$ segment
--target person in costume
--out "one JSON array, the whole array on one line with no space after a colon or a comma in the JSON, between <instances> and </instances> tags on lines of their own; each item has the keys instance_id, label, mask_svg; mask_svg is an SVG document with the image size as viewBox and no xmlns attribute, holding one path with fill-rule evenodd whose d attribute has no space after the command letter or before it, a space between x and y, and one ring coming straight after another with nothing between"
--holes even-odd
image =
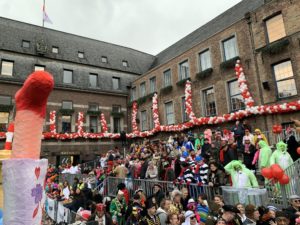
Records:
<instances>
[{"instance_id":1,"label":"person in costume","mask_svg":"<svg viewBox=\"0 0 300 225\"><path fill-rule=\"evenodd\" d=\"M156 204L155 205L153 201L150 200L146 202L147 215L141 219L140 225L160 225L160 220L158 216L156 214Z\"/></svg>"},{"instance_id":2,"label":"person in costume","mask_svg":"<svg viewBox=\"0 0 300 225\"><path fill-rule=\"evenodd\" d=\"M255 145L258 144L258 143L261 138L264 142L265 141L266 144L269 145L268 141L266 137L261 131L260 129L255 129L254 134L253 140Z\"/></svg>"},{"instance_id":3,"label":"person in costume","mask_svg":"<svg viewBox=\"0 0 300 225\"><path fill-rule=\"evenodd\" d=\"M276 144L276 149L272 154L270 160L270 165L277 164L284 170L288 167L293 164L293 160L290 155L287 151L287 144L286 144L282 141L281 141Z\"/></svg>"},{"instance_id":4,"label":"person in costume","mask_svg":"<svg viewBox=\"0 0 300 225\"><path fill-rule=\"evenodd\" d=\"M224 167L225 171L231 176L232 182L232 186L236 188L251 188L249 187L257 188L259 187L258 184L257 180L253 172L246 168L244 164L237 160L234 160L228 164Z\"/></svg>"},{"instance_id":5,"label":"person in costume","mask_svg":"<svg viewBox=\"0 0 300 225\"><path fill-rule=\"evenodd\" d=\"M252 164L256 151L256 149L254 145L251 142L250 138L248 136L244 136L243 147L242 151L244 158L244 163L248 169L253 170L255 170L255 165Z\"/></svg>"},{"instance_id":6,"label":"person in costume","mask_svg":"<svg viewBox=\"0 0 300 225\"><path fill-rule=\"evenodd\" d=\"M270 158L272 154L272 151L268 145L268 143L263 140L261 140L258 142L259 150L260 148L259 152L258 167L261 171L262 168L269 167L270 163Z\"/></svg>"},{"instance_id":7,"label":"person in costume","mask_svg":"<svg viewBox=\"0 0 300 225\"><path fill-rule=\"evenodd\" d=\"M126 211L127 207L124 197L124 194L120 189L117 194L116 198L115 198L111 201L110 208L109 210L111 215L116 217L118 225L123 225L125 224L125 220L124 215Z\"/></svg>"},{"instance_id":8,"label":"person in costume","mask_svg":"<svg viewBox=\"0 0 300 225\"><path fill-rule=\"evenodd\" d=\"M106 213L106 208L104 204L99 203L95 205L92 205L92 208L96 208L95 209L91 211L94 211L94 213L92 213L89 219L89 221L96 221L99 223L97 224L107 225L111 225L113 224L112 219L108 213Z\"/></svg>"},{"instance_id":9,"label":"person in costume","mask_svg":"<svg viewBox=\"0 0 300 225\"><path fill-rule=\"evenodd\" d=\"M207 184L208 182L208 166L204 161L203 157L199 156L198 155L195 159L196 163L193 170L194 175L198 183Z\"/></svg>"}]
</instances>

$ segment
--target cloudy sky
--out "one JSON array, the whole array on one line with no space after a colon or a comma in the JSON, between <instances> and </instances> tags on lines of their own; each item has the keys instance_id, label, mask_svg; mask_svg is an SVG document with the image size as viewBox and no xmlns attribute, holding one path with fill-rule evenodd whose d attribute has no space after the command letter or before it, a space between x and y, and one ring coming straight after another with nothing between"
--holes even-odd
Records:
<instances>
[{"instance_id":1,"label":"cloudy sky","mask_svg":"<svg viewBox=\"0 0 300 225\"><path fill-rule=\"evenodd\" d=\"M46 27L100 40L125 46L152 54L156 54L223 12L242 0L46 0L46 10L53 24L45 24ZM0 16L38 25L42 25L42 10L43 0L0 0Z\"/></svg>"}]
</instances>

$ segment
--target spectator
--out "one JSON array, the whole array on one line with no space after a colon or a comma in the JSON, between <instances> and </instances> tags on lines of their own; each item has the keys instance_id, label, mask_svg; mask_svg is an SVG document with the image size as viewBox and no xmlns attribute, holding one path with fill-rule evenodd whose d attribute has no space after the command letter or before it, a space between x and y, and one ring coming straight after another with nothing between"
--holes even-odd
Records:
<instances>
[{"instance_id":1,"label":"spectator","mask_svg":"<svg viewBox=\"0 0 300 225\"><path fill-rule=\"evenodd\" d=\"M117 194L116 198L113 199L110 205L110 210L111 215L116 217L117 223L119 225L124 225L125 223L125 219L123 215L125 214L127 207L124 197L124 194L120 189Z\"/></svg>"},{"instance_id":2,"label":"spectator","mask_svg":"<svg viewBox=\"0 0 300 225\"><path fill-rule=\"evenodd\" d=\"M158 170L156 165L151 161L148 164L148 166L145 176L146 179L156 180L158 177Z\"/></svg>"},{"instance_id":3,"label":"spectator","mask_svg":"<svg viewBox=\"0 0 300 225\"><path fill-rule=\"evenodd\" d=\"M132 211L134 207L138 209L139 209L139 213L142 213L144 209L142 205L141 204L141 198L140 194L136 193L133 196L133 202L130 203L127 208L125 216L126 222L127 220L130 216L131 214L132 216Z\"/></svg>"},{"instance_id":4,"label":"spectator","mask_svg":"<svg viewBox=\"0 0 300 225\"><path fill-rule=\"evenodd\" d=\"M208 180L208 184L210 187L214 187L214 193L219 193L218 187L225 185L225 175L223 171L218 168L218 164L215 162L213 161L209 163Z\"/></svg>"},{"instance_id":5,"label":"spectator","mask_svg":"<svg viewBox=\"0 0 300 225\"><path fill-rule=\"evenodd\" d=\"M268 145L268 143L262 140L258 142L259 148L260 149L259 152L258 167L261 171L262 168L269 167L270 163L270 159L272 152L272 151Z\"/></svg>"},{"instance_id":6,"label":"spectator","mask_svg":"<svg viewBox=\"0 0 300 225\"><path fill-rule=\"evenodd\" d=\"M206 161L207 162L209 161L211 154L211 144L209 143L209 139L205 138L204 141L204 143L201 149L201 155Z\"/></svg>"},{"instance_id":7,"label":"spectator","mask_svg":"<svg viewBox=\"0 0 300 225\"><path fill-rule=\"evenodd\" d=\"M169 215L168 213L167 224L168 225L179 225L180 223L179 217L177 213L170 213Z\"/></svg>"},{"instance_id":8,"label":"spectator","mask_svg":"<svg viewBox=\"0 0 300 225\"><path fill-rule=\"evenodd\" d=\"M240 203L238 203L237 205L236 203L236 207L240 212L237 214L242 222L243 224L246 219L245 210L244 206Z\"/></svg>"},{"instance_id":9,"label":"spectator","mask_svg":"<svg viewBox=\"0 0 300 225\"><path fill-rule=\"evenodd\" d=\"M181 190L182 196L181 201L182 207L183 205L183 210L186 211L187 211L187 206L190 199L191 198L188 190L186 187L183 187Z\"/></svg>"},{"instance_id":10,"label":"spectator","mask_svg":"<svg viewBox=\"0 0 300 225\"><path fill-rule=\"evenodd\" d=\"M254 205L250 204L245 207L245 213L246 219L247 220L243 221L243 225L256 225L259 220L260 215L258 210Z\"/></svg>"},{"instance_id":11,"label":"spectator","mask_svg":"<svg viewBox=\"0 0 300 225\"><path fill-rule=\"evenodd\" d=\"M117 161L118 165L114 170L114 172L117 178L126 178L127 174L128 174L128 170L125 166L121 160L119 160Z\"/></svg>"},{"instance_id":12,"label":"spectator","mask_svg":"<svg viewBox=\"0 0 300 225\"><path fill-rule=\"evenodd\" d=\"M242 126L245 131L246 129L251 133L252 132L252 128L250 124L249 125L248 120L244 119L246 120L243 120L243 122Z\"/></svg>"},{"instance_id":13,"label":"spectator","mask_svg":"<svg viewBox=\"0 0 300 225\"><path fill-rule=\"evenodd\" d=\"M224 166L228 164L229 163L234 160L238 160L238 156L236 146L234 142L234 139L232 138L230 138L227 145L223 146L224 158Z\"/></svg>"},{"instance_id":14,"label":"spectator","mask_svg":"<svg viewBox=\"0 0 300 225\"><path fill-rule=\"evenodd\" d=\"M290 223L291 225L295 225L295 219L299 217L300 217L300 196L296 195L291 195L289 199L290 199L291 206L288 207L285 211L288 215L290 219Z\"/></svg>"},{"instance_id":15,"label":"spectator","mask_svg":"<svg viewBox=\"0 0 300 225\"><path fill-rule=\"evenodd\" d=\"M85 199L83 194L79 188L77 188L75 192L72 196L72 202L65 205L65 207L70 209L71 210L77 212L80 207L84 208L86 200Z\"/></svg>"},{"instance_id":16,"label":"spectator","mask_svg":"<svg viewBox=\"0 0 300 225\"><path fill-rule=\"evenodd\" d=\"M141 208L137 207L133 206L135 207L132 207L131 213L128 218L126 224L127 225L140 225L141 223L142 216L141 211L142 213Z\"/></svg>"},{"instance_id":17,"label":"spectator","mask_svg":"<svg viewBox=\"0 0 300 225\"><path fill-rule=\"evenodd\" d=\"M200 216L200 220L201 224L205 224L208 216L209 210L207 202L207 198L206 194L199 194L197 200L197 212Z\"/></svg>"},{"instance_id":18,"label":"spectator","mask_svg":"<svg viewBox=\"0 0 300 225\"><path fill-rule=\"evenodd\" d=\"M61 195L62 199L67 200L69 199L71 192L69 184L66 180L65 182L64 180L63 187Z\"/></svg>"},{"instance_id":19,"label":"spectator","mask_svg":"<svg viewBox=\"0 0 300 225\"><path fill-rule=\"evenodd\" d=\"M160 225L160 220L158 216L156 214L156 204L155 204L151 201L147 201L146 204L147 213L145 217L143 217L141 222L140 225Z\"/></svg>"},{"instance_id":20,"label":"spectator","mask_svg":"<svg viewBox=\"0 0 300 225\"><path fill-rule=\"evenodd\" d=\"M288 148L287 150L288 152L291 156L293 160L293 161L297 161L298 160L300 156L297 152L297 148L299 147L299 143L296 140L295 136L293 135L291 135L288 140L287 142Z\"/></svg>"},{"instance_id":21,"label":"spectator","mask_svg":"<svg viewBox=\"0 0 300 225\"><path fill-rule=\"evenodd\" d=\"M237 120L234 127L230 130L234 133L234 138L237 143L237 148L240 152L242 147L242 142L244 134L244 129L242 125L242 124L239 123L241 122Z\"/></svg>"},{"instance_id":22,"label":"spectator","mask_svg":"<svg viewBox=\"0 0 300 225\"><path fill-rule=\"evenodd\" d=\"M177 212L175 213L181 214L183 211L183 205L181 203L182 193L178 190L173 190L171 194L171 197L172 203L170 207L170 210L173 212Z\"/></svg>"},{"instance_id":23,"label":"spectator","mask_svg":"<svg viewBox=\"0 0 300 225\"><path fill-rule=\"evenodd\" d=\"M250 143L255 146L254 137L252 133L250 133L249 129L245 129L245 135L243 137L243 144L245 144L245 140L248 139L249 139Z\"/></svg>"},{"instance_id":24,"label":"spectator","mask_svg":"<svg viewBox=\"0 0 300 225\"><path fill-rule=\"evenodd\" d=\"M184 225L198 225L195 213L189 210L190 211L185 212L184 216L185 218L185 222L181 224Z\"/></svg>"},{"instance_id":25,"label":"spectator","mask_svg":"<svg viewBox=\"0 0 300 225\"><path fill-rule=\"evenodd\" d=\"M168 212L170 208L171 202L171 200L167 199L162 199L161 204L160 202L160 207L157 209L156 214L159 218L160 222L161 225L166 225L167 220Z\"/></svg>"},{"instance_id":26,"label":"spectator","mask_svg":"<svg viewBox=\"0 0 300 225\"><path fill-rule=\"evenodd\" d=\"M282 211L277 211L276 214L276 223L274 224L281 225L288 225L293 223L290 223L290 219L289 215ZM294 223L295 225L295 221L293 221Z\"/></svg>"},{"instance_id":27,"label":"spectator","mask_svg":"<svg viewBox=\"0 0 300 225\"><path fill-rule=\"evenodd\" d=\"M157 204L160 205L161 201L164 197L165 195L160 184L154 184L153 189L153 196L155 199Z\"/></svg>"},{"instance_id":28,"label":"spectator","mask_svg":"<svg viewBox=\"0 0 300 225\"><path fill-rule=\"evenodd\" d=\"M223 213L222 214L219 218L218 220L216 220L213 218L208 219L206 223L206 225L213 225L217 224L220 218L221 219L226 221L226 225L229 224L234 225L238 225L242 223L236 218L237 213L239 213L239 210L235 207L231 205L224 205L222 209L223 209Z\"/></svg>"},{"instance_id":29,"label":"spectator","mask_svg":"<svg viewBox=\"0 0 300 225\"><path fill-rule=\"evenodd\" d=\"M198 156L195 158L196 164L194 167L193 174L194 172L195 178L196 178L198 183L200 183L204 184L204 185L208 183L208 165L204 162L204 158L200 157L202 156Z\"/></svg>"},{"instance_id":30,"label":"spectator","mask_svg":"<svg viewBox=\"0 0 300 225\"><path fill-rule=\"evenodd\" d=\"M244 157L244 163L246 167L250 170L256 171L255 170L255 164L252 163L255 155L256 150L254 145L251 142L249 137L248 136L244 136L243 151L242 150Z\"/></svg>"},{"instance_id":31,"label":"spectator","mask_svg":"<svg viewBox=\"0 0 300 225\"><path fill-rule=\"evenodd\" d=\"M97 221L99 225L100 224L107 225L113 225L112 220L109 214L107 213L106 212L106 208L104 204L98 203L100 204L95 205L95 213L93 213L89 219L89 221Z\"/></svg>"},{"instance_id":32,"label":"spectator","mask_svg":"<svg viewBox=\"0 0 300 225\"><path fill-rule=\"evenodd\" d=\"M222 196L220 195L215 195L214 198L214 203L215 203L221 207L225 206L224 205L224 200Z\"/></svg>"},{"instance_id":33,"label":"spectator","mask_svg":"<svg viewBox=\"0 0 300 225\"><path fill-rule=\"evenodd\" d=\"M267 145L269 145L268 142L267 138L266 137L261 131L260 129L255 129L254 140L255 146L259 141L259 139L264 141Z\"/></svg>"}]
</instances>

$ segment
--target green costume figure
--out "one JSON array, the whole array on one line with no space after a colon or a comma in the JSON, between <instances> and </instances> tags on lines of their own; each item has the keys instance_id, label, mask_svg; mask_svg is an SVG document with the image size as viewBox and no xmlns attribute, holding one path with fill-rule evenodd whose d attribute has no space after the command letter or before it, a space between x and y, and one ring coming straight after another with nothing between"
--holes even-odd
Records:
<instances>
[{"instance_id":1,"label":"green costume figure","mask_svg":"<svg viewBox=\"0 0 300 225\"><path fill-rule=\"evenodd\" d=\"M109 211L110 211L112 217L114 217L114 215L117 219L118 225L125 225L125 218L124 216L127 209L127 206L125 201L124 194L123 192L119 190L119 191L116 198L114 198L111 202Z\"/></svg>"},{"instance_id":2,"label":"green costume figure","mask_svg":"<svg viewBox=\"0 0 300 225\"><path fill-rule=\"evenodd\" d=\"M257 180L253 172L246 168L246 166L239 161L237 160L233 160L224 167L225 171L231 176L233 187L238 188L259 188Z\"/></svg>"},{"instance_id":3,"label":"green costume figure","mask_svg":"<svg viewBox=\"0 0 300 225\"><path fill-rule=\"evenodd\" d=\"M281 141L276 144L276 149L273 153L270 159L270 165L277 164L284 170L288 167L293 164L293 161L290 155L287 151L287 144L286 144L282 141Z\"/></svg>"},{"instance_id":4,"label":"green costume figure","mask_svg":"<svg viewBox=\"0 0 300 225\"><path fill-rule=\"evenodd\" d=\"M272 150L271 149L265 141L262 140L258 142L258 143L260 150L258 164L259 171L260 170L263 168L271 166L270 165L270 158L272 154Z\"/></svg>"}]
</instances>

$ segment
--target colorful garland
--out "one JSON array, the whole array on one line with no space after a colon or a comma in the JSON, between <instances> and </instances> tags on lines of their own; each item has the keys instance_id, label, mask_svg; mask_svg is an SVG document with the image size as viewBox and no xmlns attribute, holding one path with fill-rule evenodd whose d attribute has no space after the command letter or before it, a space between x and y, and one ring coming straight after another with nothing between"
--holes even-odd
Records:
<instances>
[{"instance_id":1,"label":"colorful garland","mask_svg":"<svg viewBox=\"0 0 300 225\"><path fill-rule=\"evenodd\" d=\"M140 132L136 123L138 107L136 102L133 102L132 113L132 133L127 134L127 138L148 137L162 131L163 132L177 132L192 128L195 126L201 126L209 124L218 124L238 120L254 115L278 114L299 111L300 109L300 100L287 103L270 105L254 106L254 101L249 91L243 69L238 59L235 69L242 96L246 105L246 109L237 111L232 113L225 114L221 116L205 117L196 118L192 108L192 95L191 82L187 81L185 86L186 112L188 114L190 121L181 124L173 125L161 125L159 119L158 103L157 94L155 93L152 99L153 107L154 130ZM108 133L107 125L104 114L101 112L101 119L102 133L92 133L84 132L83 128L84 116L82 112L79 113L77 122L78 130L76 133L70 133L60 134L56 133L56 111L50 111L50 131L43 134L43 139L57 139L61 140L81 138L94 139L108 138L115 139L121 138L119 133ZM0 139L5 139L5 133L0 131Z\"/></svg>"}]
</instances>

